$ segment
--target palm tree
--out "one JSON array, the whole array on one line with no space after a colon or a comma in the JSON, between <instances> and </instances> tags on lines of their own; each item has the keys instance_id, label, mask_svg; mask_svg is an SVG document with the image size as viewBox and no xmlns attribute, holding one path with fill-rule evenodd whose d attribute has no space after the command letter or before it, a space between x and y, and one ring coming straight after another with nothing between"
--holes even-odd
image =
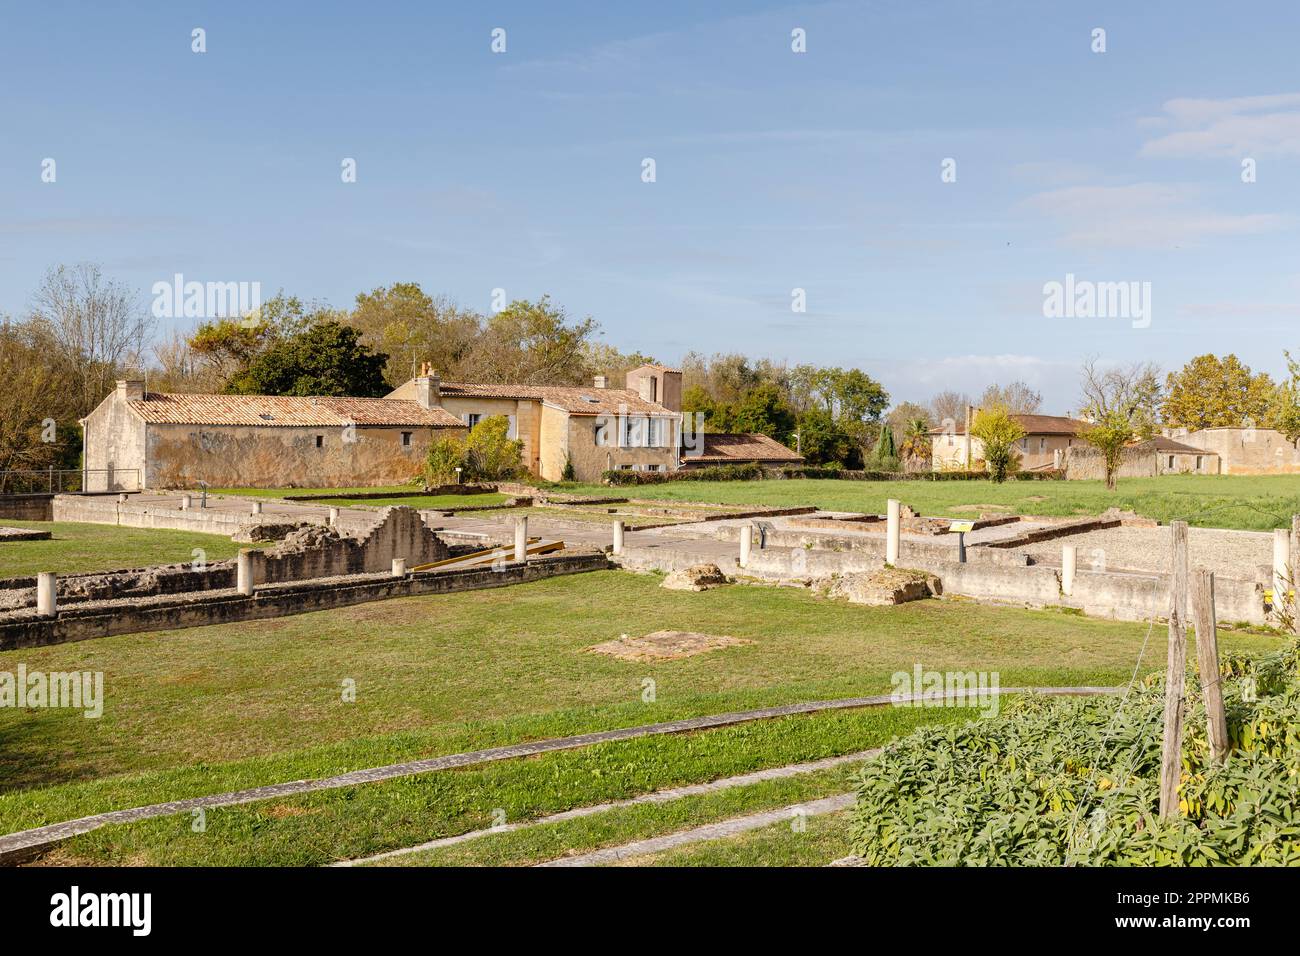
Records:
<instances>
[{"instance_id":1,"label":"palm tree","mask_svg":"<svg viewBox=\"0 0 1300 956\"><path fill-rule=\"evenodd\" d=\"M926 461L931 457L932 449L928 421L922 418L918 418L908 422L899 450L902 457L909 465L919 460Z\"/></svg>"}]
</instances>

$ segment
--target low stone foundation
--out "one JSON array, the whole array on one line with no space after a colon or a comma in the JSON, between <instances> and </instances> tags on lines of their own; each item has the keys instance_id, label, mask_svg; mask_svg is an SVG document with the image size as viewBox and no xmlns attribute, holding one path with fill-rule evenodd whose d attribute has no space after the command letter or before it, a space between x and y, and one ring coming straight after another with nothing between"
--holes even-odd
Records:
<instances>
[{"instance_id":1,"label":"low stone foundation","mask_svg":"<svg viewBox=\"0 0 1300 956\"><path fill-rule=\"evenodd\" d=\"M167 630L280 617L393 598L501 587L555 576L607 569L610 565L602 552L550 555L494 568L415 572L399 578L381 574L362 574L267 586L246 597L228 589L205 593L191 593L78 604L60 609L56 618L41 618L32 610L8 615L0 624L0 650L42 646L127 633Z\"/></svg>"}]
</instances>

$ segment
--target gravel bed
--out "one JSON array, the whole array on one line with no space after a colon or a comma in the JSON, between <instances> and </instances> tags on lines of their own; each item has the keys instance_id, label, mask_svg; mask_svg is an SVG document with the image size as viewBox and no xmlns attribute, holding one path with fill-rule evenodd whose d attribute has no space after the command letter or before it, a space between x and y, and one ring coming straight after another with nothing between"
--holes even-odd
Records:
<instances>
[{"instance_id":1,"label":"gravel bed","mask_svg":"<svg viewBox=\"0 0 1300 956\"><path fill-rule=\"evenodd\" d=\"M1023 549L1035 563L1056 567L1060 567L1062 546L1070 543L1077 548L1077 565L1080 571L1093 569L1094 563L1105 562L1105 569L1168 572L1172 555L1171 530L1166 526L1154 528L1124 527L1088 532L1030 545ZM1256 580L1258 566L1272 564L1273 536L1266 532L1189 528L1189 562L1193 569L1203 568L1225 577L1242 580Z\"/></svg>"}]
</instances>

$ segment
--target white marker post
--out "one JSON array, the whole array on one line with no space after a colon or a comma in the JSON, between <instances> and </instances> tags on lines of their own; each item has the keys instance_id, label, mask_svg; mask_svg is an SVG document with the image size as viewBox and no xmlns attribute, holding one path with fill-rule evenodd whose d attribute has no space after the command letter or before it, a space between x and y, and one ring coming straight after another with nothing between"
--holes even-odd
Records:
<instances>
[{"instance_id":1,"label":"white marker post","mask_svg":"<svg viewBox=\"0 0 1300 956\"><path fill-rule=\"evenodd\" d=\"M527 558L527 535L528 515L516 517L514 533L514 562L525 562Z\"/></svg>"},{"instance_id":2,"label":"white marker post","mask_svg":"<svg viewBox=\"0 0 1300 956\"><path fill-rule=\"evenodd\" d=\"M252 507L251 511L252 515L259 515L263 513L263 503L259 500L254 500L252 503Z\"/></svg>"},{"instance_id":3,"label":"white marker post","mask_svg":"<svg viewBox=\"0 0 1300 956\"><path fill-rule=\"evenodd\" d=\"M623 520L616 520L613 526L613 535L612 554L617 555L622 554L624 547L624 533L625 529Z\"/></svg>"},{"instance_id":4,"label":"white marker post","mask_svg":"<svg viewBox=\"0 0 1300 956\"><path fill-rule=\"evenodd\" d=\"M392 561L392 565L391 572L393 577L398 578L404 577L406 573L406 557L395 557Z\"/></svg>"},{"instance_id":5,"label":"white marker post","mask_svg":"<svg viewBox=\"0 0 1300 956\"><path fill-rule=\"evenodd\" d=\"M328 523L330 527L334 527L337 524L340 512L338 507L330 507L328 515Z\"/></svg>"},{"instance_id":6,"label":"white marker post","mask_svg":"<svg viewBox=\"0 0 1300 956\"><path fill-rule=\"evenodd\" d=\"M253 551L249 549L241 549L237 557L237 569L236 588L238 595L251 596L254 592L254 581L252 561Z\"/></svg>"},{"instance_id":7,"label":"white marker post","mask_svg":"<svg viewBox=\"0 0 1300 956\"><path fill-rule=\"evenodd\" d=\"M1063 595L1068 596L1072 595L1076 572L1077 562L1077 551L1075 545L1064 545L1062 549L1062 563L1061 588Z\"/></svg>"},{"instance_id":8,"label":"white marker post","mask_svg":"<svg viewBox=\"0 0 1300 956\"><path fill-rule=\"evenodd\" d=\"M901 542L901 529L900 502L896 499L888 499L887 504L887 531L886 564L896 566L898 562Z\"/></svg>"},{"instance_id":9,"label":"white marker post","mask_svg":"<svg viewBox=\"0 0 1300 956\"><path fill-rule=\"evenodd\" d=\"M186 511L190 510L192 503L191 495L187 494L182 494L180 507L182 511Z\"/></svg>"},{"instance_id":10,"label":"white marker post","mask_svg":"<svg viewBox=\"0 0 1300 956\"><path fill-rule=\"evenodd\" d=\"M740 536L739 565L743 568L748 566L752 545L753 530L752 525L747 524L741 527Z\"/></svg>"},{"instance_id":11,"label":"white marker post","mask_svg":"<svg viewBox=\"0 0 1300 956\"><path fill-rule=\"evenodd\" d=\"M37 578L37 613L43 617L55 617L57 613L57 575L52 572L39 572Z\"/></svg>"}]
</instances>

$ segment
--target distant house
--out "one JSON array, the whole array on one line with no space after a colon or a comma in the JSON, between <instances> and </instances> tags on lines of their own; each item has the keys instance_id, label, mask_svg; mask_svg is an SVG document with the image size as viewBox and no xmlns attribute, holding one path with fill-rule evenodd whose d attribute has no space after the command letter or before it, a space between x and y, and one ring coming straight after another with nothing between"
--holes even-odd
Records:
<instances>
[{"instance_id":1,"label":"distant house","mask_svg":"<svg viewBox=\"0 0 1300 956\"><path fill-rule=\"evenodd\" d=\"M1275 430L1264 428L1207 428L1193 431L1185 429L1170 429L1167 433L1169 438L1218 457L1222 474L1300 474L1300 443L1288 440L1286 436Z\"/></svg>"},{"instance_id":2,"label":"distant house","mask_svg":"<svg viewBox=\"0 0 1300 956\"><path fill-rule=\"evenodd\" d=\"M1011 418L1023 428L1027 435L1016 444L1021 470L1045 470L1059 467L1066 450L1082 442L1079 436L1088 423L1070 417L1032 414L1012 414ZM951 428L933 428L929 431L932 449L932 469L936 471L961 470L983 459L983 445L979 438L967 435L968 422L973 421L975 409L968 409L967 422L957 423Z\"/></svg>"},{"instance_id":3,"label":"distant house","mask_svg":"<svg viewBox=\"0 0 1300 956\"><path fill-rule=\"evenodd\" d=\"M805 458L769 436L759 433L726 434L722 433L705 433L699 436L693 448L688 441L683 444L680 465L682 469L695 469L724 465L756 464L766 467L798 466L804 463Z\"/></svg>"},{"instance_id":4,"label":"distant house","mask_svg":"<svg viewBox=\"0 0 1300 956\"><path fill-rule=\"evenodd\" d=\"M142 488L195 487L202 481L214 487L339 487L403 483L417 474L434 434L464 434L464 424L445 410L413 401L372 398L302 397L148 393L142 381L119 381L115 389L82 421L87 491L136 491Z\"/></svg>"},{"instance_id":5,"label":"distant house","mask_svg":"<svg viewBox=\"0 0 1300 956\"><path fill-rule=\"evenodd\" d=\"M1133 448L1139 450L1149 450L1155 453L1156 474L1219 474L1221 470L1221 459L1218 453L1198 447L1161 435L1147 441L1136 443Z\"/></svg>"},{"instance_id":6,"label":"distant house","mask_svg":"<svg viewBox=\"0 0 1300 956\"><path fill-rule=\"evenodd\" d=\"M550 386L443 382L427 365L420 375L394 390L387 398L423 401L441 407L469 429L488 416L505 416L509 423L509 435L523 442L522 458L526 469L545 480L560 481L569 462L578 481L595 481L607 470L672 471L678 467L677 449L681 432L681 371L662 366L645 365L626 373L626 388L609 388L604 376L597 376L591 386Z\"/></svg>"},{"instance_id":7,"label":"distant house","mask_svg":"<svg viewBox=\"0 0 1300 956\"><path fill-rule=\"evenodd\" d=\"M597 481L602 471L620 469L667 471L679 468L681 372L650 364L628 372L625 388L609 388L601 376L589 387L445 383L426 365L422 373L383 398L293 397L147 393L143 381L123 381L83 420L87 490L124 491L164 487L196 487L201 481L215 487L339 487L401 484L417 475L433 439L443 435L463 436L483 418L500 415L508 420L510 437L522 440L524 468L545 479L560 480L570 462L577 480Z\"/></svg>"}]
</instances>

